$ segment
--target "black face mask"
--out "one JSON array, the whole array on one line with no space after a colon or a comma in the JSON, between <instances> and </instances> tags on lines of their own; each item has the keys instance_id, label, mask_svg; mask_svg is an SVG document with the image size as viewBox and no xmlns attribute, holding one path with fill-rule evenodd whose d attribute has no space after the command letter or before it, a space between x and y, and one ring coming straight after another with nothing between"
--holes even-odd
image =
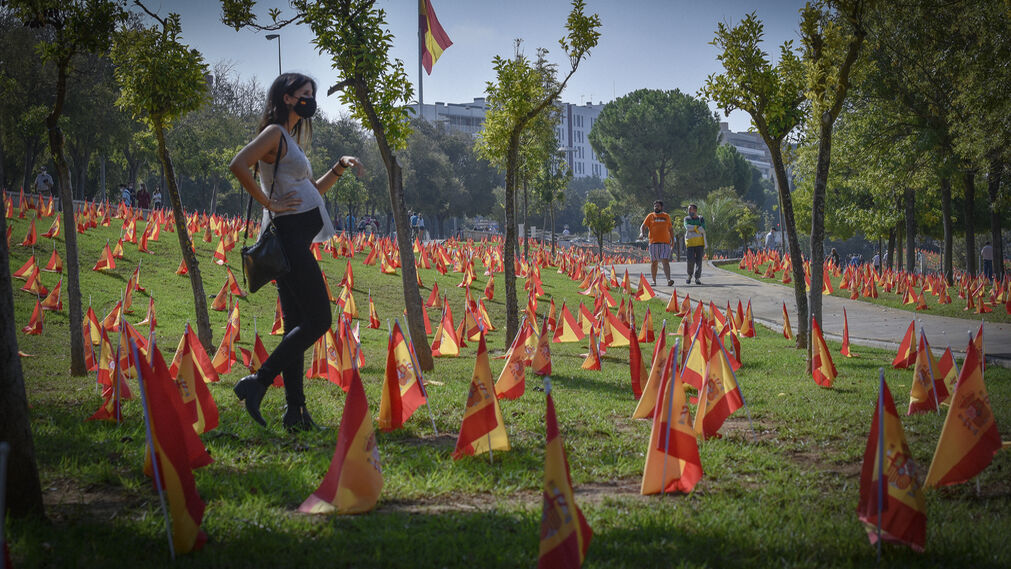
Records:
<instances>
[{"instance_id":1,"label":"black face mask","mask_svg":"<svg viewBox=\"0 0 1011 569\"><path fill-rule=\"evenodd\" d=\"M315 114L317 107L316 100L312 97L300 97L294 106L294 110L298 116L304 119L309 119Z\"/></svg>"}]
</instances>

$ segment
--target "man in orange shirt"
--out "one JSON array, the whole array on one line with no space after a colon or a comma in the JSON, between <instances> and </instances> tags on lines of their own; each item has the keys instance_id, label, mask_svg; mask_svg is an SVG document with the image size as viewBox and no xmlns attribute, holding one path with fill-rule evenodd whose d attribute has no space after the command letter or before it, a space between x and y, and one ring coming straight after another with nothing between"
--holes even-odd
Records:
<instances>
[{"instance_id":1,"label":"man in orange shirt","mask_svg":"<svg viewBox=\"0 0 1011 569\"><path fill-rule=\"evenodd\" d=\"M662 262L668 286L673 286L673 281L670 277L670 258L672 253L673 235L672 221L670 215L663 211L663 204L662 200L655 200L654 205L654 211L647 216L640 228L640 240L648 231L649 239L649 249L651 264L652 285L656 287L657 263Z\"/></svg>"}]
</instances>

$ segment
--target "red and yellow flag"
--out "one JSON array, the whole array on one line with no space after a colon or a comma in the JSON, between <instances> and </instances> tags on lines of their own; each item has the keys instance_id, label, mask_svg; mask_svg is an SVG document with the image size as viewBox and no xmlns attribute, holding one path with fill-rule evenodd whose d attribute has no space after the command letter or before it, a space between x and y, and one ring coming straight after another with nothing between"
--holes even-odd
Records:
<instances>
[{"instance_id":1,"label":"red and yellow flag","mask_svg":"<svg viewBox=\"0 0 1011 569\"><path fill-rule=\"evenodd\" d=\"M389 338L386 366L379 416L379 426L381 430L389 432L402 427L417 408L426 403L427 397L420 372L414 365L409 346L398 322L394 322Z\"/></svg>"},{"instance_id":2,"label":"red and yellow flag","mask_svg":"<svg viewBox=\"0 0 1011 569\"><path fill-rule=\"evenodd\" d=\"M859 520L865 524L871 545L878 543L878 528L880 524L880 538L885 541L903 543L918 551L924 550L926 534L926 506L921 486L917 478L917 469L910 453L891 393L884 381L882 372L879 401L875 408L864 457L860 480L860 498L857 509Z\"/></svg>"},{"instance_id":3,"label":"red and yellow flag","mask_svg":"<svg viewBox=\"0 0 1011 569\"><path fill-rule=\"evenodd\" d=\"M182 344L182 351L178 358L178 370L174 377L183 404L189 414L190 423L198 435L217 428L219 422L219 413L214 400L207 386L202 368L198 362L198 358L191 346L192 342L187 340L185 335Z\"/></svg>"},{"instance_id":4,"label":"red and yellow flag","mask_svg":"<svg viewBox=\"0 0 1011 569\"><path fill-rule=\"evenodd\" d=\"M530 366L536 375L544 376L550 375L552 367L550 348L550 344L551 340L549 315L545 315L542 324L542 328Z\"/></svg>"},{"instance_id":5,"label":"red and yellow flag","mask_svg":"<svg viewBox=\"0 0 1011 569\"><path fill-rule=\"evenodd\" d=\"M660 387L662 383L668 360L666 345L666 321L664 321L660 334L654 347L653 357L646 382L642 387L642 391L637 406L633 412L632 417L645 419L653 415L657 399L660 395Z\"/></svg>"},{"instance_id":6,"label":"red and yellow flag","mask_svg":"<svg viewBox=\"0 0 1011 569\"><path fill-rule=\"evenodd\" d=\"M784 321L783 328L783 337L789 340L794 338L794 336L790 322L789 316L784 300L783 305L783 317Z\"/></svg>"},{"instance_id":7,"label":"red and yellow flag","mask_svg":"<svg viewBox=\"0 0 1011 569\"><path fill-rule=\"evenodd\" d=\"M634 296L636 300L643 301L648 301L656 296L652 288L646 280L644 274L640 273L640 280ZM627 277L627 269L626 271L626 279Z\"/></svg>"},{"instance_id":8,"label":"red and yellow flag","mask_svg":"<svg viewBox=\"0 0 1011 569\"><path fill-rule=\"evenodd\" d=\"M510 447L501 412L492 382L490 366L484 333L482 331L479 341L477 356L463 419L453 456L456 461L464 456L480 454L492 450L509 450Z\"/></svg>"},{"instance_id":9,"label":"red and yellow flag","mask_svg":"<svg viewBox=\"0 0 1011 569\"><path fill-rule=\"evenodd\" d=\"M967 347L967 355L952 397L951 404L924 484L925 488L957 484L970 480L990 464L995 453L1003 446L989 401L989 397L984 383L981 354L971 341Z\"/></svg>"},{"instance_id":10,"label":"red and yellow flag","mask_svg":"<svg viewBox=\"0 0 1011 569\"><path fill-rule=\"evenodd\" d=\"M838 373L835 367L819 326L817 321L812 317L812 375L816 384L823 387L832 387L833 380L837 377Z\"/></svg>"},{"instance_id":11,"label":"red and yellow flag","mask_svg":"<svg viewBox=\"0 0 1011 569\"><path fill-rule=\"evenodd\" d=\"M648 377L648 373L641 351L638 338L636 334L633 321L630 331L630 347L629 356L631 383L633 394L636 400L640 399L642 395L642 386Z\"/></svg>"},{"instance_id":12,"label":"red and yellow flag","mask_svg":"<svg viewBox=\"0 0 1011 569\"><path fill-rule=\"evenodd\" d=\"M910 400L907 415L932 411L939 411L941 402L947 400L949 393L945 384L943 375L939 375L941 370L933 355L922 329L921 330L919 345L910 395Z\"/></svg>"},{"instance_id":13,"label":"red and yellow flag","mask_svg":"<svg viewBox=\"0 0 1011 569\"><path fill-rule=\"evenodd\" d=\"M842 345L840 351L840 353L846 357L853 357L858 355L853 353L850 348L848 324L848 318L845 307L843 309L844 319L844 323L842 337Z\"/></svg>"},{"instance_id":14,"label":"red and yellow flag","mask_svg":"<svg viewBox=\"0 0 1011 569\"><path fill-rule=\"evenodd\" d=\"M641 486L641 494L646 495L670 492L690 493L703 475L696 436L691 426L690 411L686 401L684 387L677 369L677 344L664 359L670 364L661 380L659 402L652 416L652 427Z\"/></svg>"},{"instance_id":15,"label":"red and yellow flag","mask_svg":"<svg viewBox=\"0 0 1011 569\"><path fill-rule=\"evenodd\" d=\"M355 514L372 510L377 502L383 485L383 479L378 448L371 418L368 412L368 404L357 366L353 366L351 380L338 434L335 451L329 467L320 485L299 507L300 512L312 514Z\"/></svg>"},{"instance_id":16,"label":"red and yellow flag","mask_svg":"<svg viewBox=\"0 0 1011 569\"><path fill-rule=\"evenodd\" d=\"M495 385L495 394L498 399L515 399L521 396L525 392L526 343L533 333L530 321L524 318L507 354L506 363Z\"/></svg>"},{"instance_id":17,"label":"red and yellow flag","mask_svg":"<svg viewBox=\"0 0 1011 569\"><path fill-rule=\"evenodd\" d=\"M549 380L546 384L546 443L542 514L538 567L542 569L579 568L585 559L592 537L592 531L580 509L576 504L565 449L560 435Z\"/></svg>"},{"instance_id":18,"label":"red and yellow flag","mask_svg":"<svg viewBox=\"0 0 1011 569\"><path fill-rule=\"evenodd\" d=\"M208 538L200 528L205 506L197 491L192 468L210 463L211 459L199 439L183 419L179 392L175 387L159 351L153 349L153 365L149 366L144 357L136 357L138 376L145 402L145 413L150 429L146 462L150 457L152 447L157 458L158 478L167 495L172 521L173 544L176 552L185 553L202 547Z\"/></svg>"},{"instance_id":19,"label":"red and yellow flag","mask_svg":"<svg viewBox=\"0 0 1011 569\"><path fill-rule=\"evenodd\" d=\"M907 368L915 363L916 359L916 343L915 320L910 324L902 340L897 354L892 363L892 368L901 369Z\"/></svg>"},{"instance_id":20,"label":"red and yellow flag","mask_svg":"<svg viewBox=\"0 0 1011 569\"><path fill-rule=\"evenodd\" d=\"M568 309L564 301L561 310L559 314L558 321L554 334L553 342L559 343L568 342L578 342L584 338L585 334L574 317Z\"/></svg>"},{"instance_id":21,"label":"red and yellow flag","mask_svg":"<svg viewBox=\"0 0 1011 569\"><path fill-rule=\"evenodd\" d=\"M709 347L705 369L705 382L700 390L699 400L693 429L705 439L718 435L718 431L728 416L743 406L743 398L730 361L719 337L710 333L706 343Z\"/></svg>"}]
</instances>

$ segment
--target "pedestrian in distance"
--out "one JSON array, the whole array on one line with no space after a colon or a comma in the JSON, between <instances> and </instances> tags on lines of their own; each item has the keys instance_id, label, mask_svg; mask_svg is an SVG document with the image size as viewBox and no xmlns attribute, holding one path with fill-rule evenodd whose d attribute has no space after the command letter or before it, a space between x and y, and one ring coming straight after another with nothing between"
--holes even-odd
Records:
<instances>
[{"instance_id":1,"label":"pedestrian in distance","mask_svg":"<svg viewBox=\"0 0 1011 569\"><path fill-rule=\"evenodd\" d=\"M127 185L121 183L120 188L120 197L125 206L130 207L132 203L132 194Z\"/></svg>"},{"instance_id":2,"label":"pedestrian in distance","mask_svg":"<svg viewBox=\"0 0 1011 569\"><path fill-rule=\"evenodd\" d=\"M653 212L647 215L640 228L639 239L643 239L648 232L651 267L652 286L656 287L656 280L658 263L662 262L668 286L673 286L673 281L670 274L670 260L673 249L673 230L671 216L663 211L663 200L657 200L653 203L654 208Z\"/></svg>"},{"instance_id":3,"label":"pedestrian in distance","mask_svg":"<svg viewBox=\"0 0 1011 569\"><path fill-rule=\"evenodd\" d=\"M233 390L254 421L263 426L267 426L260 412L261 403L269 385L278 374L283 374L287 406L282 423L288 431L315 429L316 425L307 411L303 386L304 374L304 352L329 329L332 323L328 296L321 270L311 251L312 243L326 242L335 232L322 197L346 170L353 168L360 177L364 168L356 156L343 156L319 178L313 179L310 163L305 153L312 136L312 118L316 110L316 82L309 77L296 73L284 73L276 78L269 90L258 134L231 160L230 169L242 186L264 208L262 228L272 220L290 267L290 271L276 280L284 324L284 335L279 344L256 372L241 379ZM256 164L261 180L258 186L251 168Z\"/></svg>"},{"instance_id":4,"label":"pedestrian in distance","mask_svg":"<svg viewBox=\"0 0 1011 569\"><path fill-rule=\"evenodd\" d=\"M160 187L156 187L156 188L152 196L152 204L154 209L160 209L162 206L162 195Z\"/></svg>"},{"instance_id":5,"label":"pedestrian in distance","mask_svg":"<svg viewBox=\"0 0 1011 569\"><path fill-rule=\"evenodd\" d=\"M701 285L702 262L704 250L707 245L705 222L704 217L697 215L697 205L693 203L688 206L688 215L684 218L683 223L685 230L685 236L687 264L687 277L686 284L690 284L693 276L697 285Z\"/></svg>"},{"instance_id":6,"label":"pedestrian in distance","mask_svg":"<svg viewBox=\"0 0 1011 569\"><path fill-rule=\"evenodd\" d=\"M51 194L54 183L52 177L47 171L46 166L41 166L40 171L35 180L34 184L35 192L39 194Z\"/></svg>"},{"instance_id":7,"label":"pedestrian in distance","mask_svg":"<svg viewBox=\"0 0 1011 569\"><path fill-rule=\"evenodd\" d=\"M150 201L151 197L146 188L146 185L142 182L139 186L136 196L137 205L142 209L148 209L150 206Z\"/></svg>"},{"instance_id":8,"label":"pedestrian in distance","mask_svg":"<svg viewBox=\"0 0 1011 569\"><path fill-rule=\"evenodd\" d=\"M988 279L992 281L994 277L993 252L993 248L990 241L987 241L980 251L980 257L981 255L983 275Z\"/></svg>"}]
</instances>

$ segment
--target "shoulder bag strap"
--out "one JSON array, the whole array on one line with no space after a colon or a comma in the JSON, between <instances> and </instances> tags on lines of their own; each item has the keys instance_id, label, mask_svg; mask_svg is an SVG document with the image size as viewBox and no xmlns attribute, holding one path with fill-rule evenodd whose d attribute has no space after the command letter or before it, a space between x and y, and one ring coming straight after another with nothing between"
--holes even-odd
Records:
<instances>
[{"instance_id":1,"label":"shoulder bag strap","mask_svg":"<svg viewBox=\"0 0 1011 569\"><path fill-rule=\"evenodd\" d=\"M277 177L281 158L281 152L285 139L284 134L282 131L279 141L275 157L274 170L270 191L268 195L268 201L272 196ZM243 242L244 246L248 238L249 226L249 221L253 199L252 195L250 193L247 203L247 209L245 223L244 241ZM268 209L268 214L271 220L273 220L273 214Z\"/></svg>"}]
</instances>

